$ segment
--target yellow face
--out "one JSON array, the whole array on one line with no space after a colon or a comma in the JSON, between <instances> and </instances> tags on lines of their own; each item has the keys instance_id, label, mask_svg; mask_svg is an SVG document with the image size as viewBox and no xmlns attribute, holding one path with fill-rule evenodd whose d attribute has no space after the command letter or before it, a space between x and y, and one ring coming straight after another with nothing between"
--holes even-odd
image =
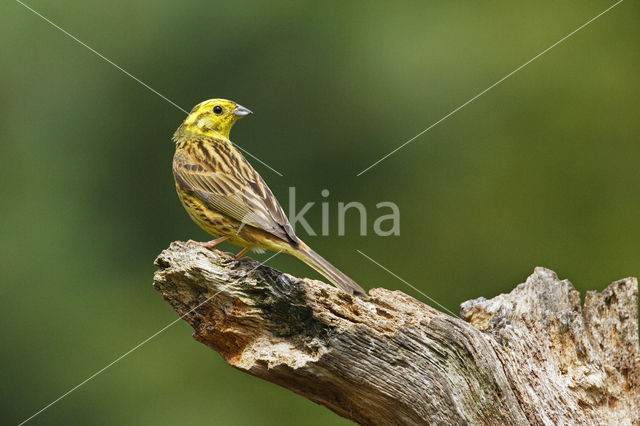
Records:
<instances>
[{"instance_id":1,"label":"yellow face","mask_svg":"<svg viewBox=\"0 0 640 426\"><path fill-rule=\"evenodd\" d=\"M251 111L232 101L221 99L210 99L195 106L185 120L182 126L183 130L194 133L214 136L218 134L228 138L232 127L238 119L252 113Z\"/></svg>"}]
</instances>

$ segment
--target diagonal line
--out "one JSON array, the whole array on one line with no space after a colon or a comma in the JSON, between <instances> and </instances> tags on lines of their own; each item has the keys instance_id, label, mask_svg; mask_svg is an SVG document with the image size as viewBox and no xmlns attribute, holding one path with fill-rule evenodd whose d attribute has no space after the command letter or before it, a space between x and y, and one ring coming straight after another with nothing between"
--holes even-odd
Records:
<instances>
[{"instance_id":1,"label":"diagonal line","mask_svg":"<svg viewBox=\"0 0 640 426\"><path fill-rule=\"evenodd\" d=\"M208 302L231 285L238 281L236 280L225 286L217 292L190 310L168 324L117 358L113 361L94 373L78 384L26 419L21 422L18 426L21 426L28 422L82 386L93 379L112 366L160 334L203 305ZM266 264L266 263L282 252L277 252L254 268L247 272L245 275Z\"/></svg>"},{"instance_id":2,"label":"diagonal line","mask_svg":"<svg viewBox=\"0 0 640 426\"><path fill-rule=\"evenodd\" d=\"M458 107L453 110L437 121L378 160L360 172L355 176L359 177L366 172L410 143L424 134L477 99L534 61L587 26L600 17L624 1L620 0L589 20L579 27L539 53L535 56L479 93Z\"/></svg>"},{"instance_id":3,"label":"diagonal line","mask_svg":"<svg viewBox=\"0 0 640 426\"><path fill-rule=\"evenodd\" d=\"M111 60L82 41L49 19L20 0L15 1L32 12L51 25L108 63L149 90L163 99L184 113L188 115L189 112L170 99L153 88ZM284 175L273 168L256 156L247 151L247 150L232 142L234 146L235 146L265 166L272 171L282 177Z\"/></svg>"},{"instance_id":4,"label":"diagonal line","mask_svg":"<svg viewBox=\"0 0 640 426\"><path fill-rule=\"evenodd\" d=\"M452 316L459 317L459 316L446 307L411 284L375 260L361 251L359 250L355 250L369 260L393 276L407 285L421 294L432 302L440 307L444 310L451 314Z\"/></svg>"},{"instance_id":5,"label":"diagonal line","mask_svg":"<svg viewBox=\"0 0 640 426\"><path fill-rule=\"evenodd\" d=\"M107 62L146 88L162 98L186 114L189 112L187 111L168 98L157 91L108 58L85 43L38 12L26 4L19 0L15 0L20 4L53 26L60 31Z\"/></svg>"},{"instance_id":6,"label":"diagonal line","mask_svg":"<svg viewBox=\"0 0 640 426\"><path fill-rule=\"evenodd\" d=\"M272 167L270 166L259 158L240 146L238 145L234 142L232 142L233 145L240 150L251 157L256 160L269 169L281 177L284 175Z\"/></svg>"}]
</instances>

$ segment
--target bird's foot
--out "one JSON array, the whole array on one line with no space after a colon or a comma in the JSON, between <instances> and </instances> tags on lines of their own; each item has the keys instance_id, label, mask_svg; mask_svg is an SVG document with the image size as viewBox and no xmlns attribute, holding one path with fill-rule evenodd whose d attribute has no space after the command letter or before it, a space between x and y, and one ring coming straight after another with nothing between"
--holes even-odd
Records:
<instances>
[{"instance_id":1,"label":"bird's foot","mask_svg":"<svg viewBox=\"0 0 640 426\"><path fill-rule=\"evenodd\" d=\"M202 243L191 240L191 239L187 241L187 244L198 244L204 248L208 249L213 251L217 245L224 241L225 241L231 237L228 236L223 236L207 242Z\"/></svg>"},{"instance_id":2,"label":"bird's foot","mask_svg":"<svg viewBox=\"0 0 640 426\"><path fill-rule=\"evenodd\" d=\"M236 259L240 259L242 257L248 252L251 250L251 247L246 247L236 254Z\"/></svg>"}]
</instances>

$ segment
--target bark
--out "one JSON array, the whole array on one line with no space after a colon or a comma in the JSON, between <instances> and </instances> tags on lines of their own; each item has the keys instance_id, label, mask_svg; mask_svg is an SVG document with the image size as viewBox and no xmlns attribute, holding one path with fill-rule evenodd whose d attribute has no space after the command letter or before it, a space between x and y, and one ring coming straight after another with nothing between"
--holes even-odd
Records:
<instances>
[{"instance_id":1,"label":"bark","mask_svg":"<svg viewBox=\"0 0 640 426\"><path fill-rule=\"evenodd\" d=\"M579 294L568 280L560 280L553 271L538 267L528 279L509 293L489 299L480 298L462 303L460 319L446 315L401 292L376 287L367 301L348 295L320 281L296 278L248 259L237 260L221 252L205 250L197 244L175 242L157 258L154 286L195 331L194 338L220 353L228 363L242 371L282 386L361 424L640 424L640 353L638 343L637 279L628 278L611 283L602 293L588 292L582 308Z\"/></svg>"}]
</instances>

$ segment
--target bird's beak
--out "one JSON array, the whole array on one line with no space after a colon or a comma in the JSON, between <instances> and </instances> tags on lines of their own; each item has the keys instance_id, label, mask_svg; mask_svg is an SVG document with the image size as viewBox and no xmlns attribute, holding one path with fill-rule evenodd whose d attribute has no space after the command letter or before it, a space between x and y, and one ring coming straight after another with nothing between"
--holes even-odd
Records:
<instances>
[{"instance_id":1,"label":"bird's beak","mask_svg":"<svg viewBox=\"0 0 640 426\"><path fill-rule=\"evenodd\" d=\"M240 105L236 105L235 109L231 112L235 115L241 117L246 116L252 114L252 111Z\"/></svg>"}]
</instances>

